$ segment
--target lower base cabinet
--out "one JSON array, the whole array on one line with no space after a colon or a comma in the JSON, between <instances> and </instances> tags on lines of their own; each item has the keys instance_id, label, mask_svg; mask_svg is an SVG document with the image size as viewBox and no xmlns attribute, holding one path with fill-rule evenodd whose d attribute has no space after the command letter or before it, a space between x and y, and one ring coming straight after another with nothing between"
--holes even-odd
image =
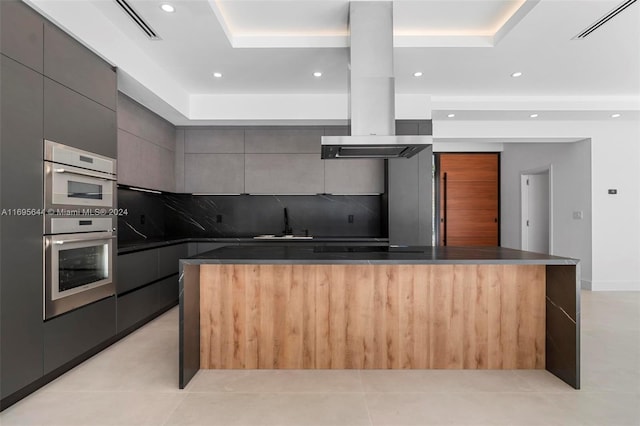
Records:
<instances>
[{"instance_id":1,"label":"lower base cabinet","mask_svg":"<svg viewBox=\"0 0 640 426\"><path fill-rule=\"evenodd\" d=\"M62 315L52 319L44 323L44 374L48 374L59 367L115 336L116 332L116 307L115 295Z\"/></svg>"},{"instance_id":2,"label":"lower base cabinet","mask_svg":"<svg viewBox=\"0 0 640 426\"><path fill-rule=\"evenodd\" d=\"M178 300L178 275L174 275L159 281L118 297L117 304L117 329L118 333L122 332L132 327L156 314L161 311L177 304Z\"/></svg>"}]
</instances>

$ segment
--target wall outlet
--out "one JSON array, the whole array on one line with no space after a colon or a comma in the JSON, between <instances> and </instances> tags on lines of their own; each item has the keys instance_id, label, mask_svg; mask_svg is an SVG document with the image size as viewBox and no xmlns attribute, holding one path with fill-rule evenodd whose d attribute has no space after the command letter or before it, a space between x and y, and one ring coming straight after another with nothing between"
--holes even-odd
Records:
<instances>
[{"instance_id":1,"label":"wall outlet","mask_svg":"<svg viewBox=\"0 0 640 426\"><path fill-rule=\"evenodd\" d=\"M576 220L582 220L583 218L583 211L574 211L573 214L573 219Z\"/></svg>"},{"instance_id":2,"label":"wall outlet","mask_svg":"<svg viewBox=\"0 0 640 426\"><path fill-rule=\"evenodd\" d=\"M350 214L349 216L348 214L348 223L354 223L354 215Z\"/></svg>"}]
</instances>

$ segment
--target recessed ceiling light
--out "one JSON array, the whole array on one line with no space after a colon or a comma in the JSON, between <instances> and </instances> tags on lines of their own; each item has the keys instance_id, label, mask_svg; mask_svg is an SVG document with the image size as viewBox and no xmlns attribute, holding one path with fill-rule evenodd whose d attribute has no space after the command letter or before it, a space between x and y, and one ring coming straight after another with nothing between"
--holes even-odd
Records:
<instances>
[{"instance_id":1,"label":"recessed ceiling light","mask_svg":"<svg viewBox=\"0 0 640 426\"><path fill-rule=\"evenodd\" d=\"M449 118L451 118L455 117L455 114L451 113L446 116Z\"/></svg>"},{"instance_id":2,"label":"recessed ceiling light","mask_svg":"<svg viewBox=\"0 0 640 426\"><path fill-rule=\"evenodd\" d=\"M423 72L417 71L419 72L414 72L413 75L415 77L421 77L423 74Z\"/></svg>"},{"instance_id":3,"label":"recessed ceiling light","mask_svg":"<svg viewBox=\"0 0 640 426\"><path fill-rule=\"evenodd\" d=\"M532 114L529 116L532 118L537 118L538 116L538 114L534 114L536 113Z\"/></svg>"},{"instance_id":4,"label":"recessed ceiling light","mask_svg":"<svg viewBox=\"0 0 640 426\"><path fill-rule=\"evenodd\" d=\"M218 72L214 72L213 75L216 78L222 78L223 74L222 76L222 73Z\"/></svg>"},{"instance_id":5,"label":"recessed ceiling light","mask_svg":"<svg viewBox=\"0 0 640 426\"><path fill-rule=\"evenodd\" d=\"M322 72L316 71L317 72L313 72L313 76L316 77L320 77L322 76Z\"/></svg>"},{"instance_id":6,"label":"recessed ceiling light","mask_svg":"<svg viewBox=\"0 0 640 426\"><path fill-rule=\"evenodd\" d=\"M162 10L166 12L171 13L175 11L175 9L172 5L168 4L162 4L161 7Z\"/></svg>"},{"instance_id":7,"label":"recessed ceiling light","mask_svg":"<svg viewBox=\"0 0 640 426\"><path fill-rule=\"evenodd\" d=\"M618 113L615 113L611 115L611 118L618 118L622 115Z\"/></svg>"},{"instance_id":8,"label":"recessed ceiling light","mask_svg":"<svg viewBox=\"0 0 640 426\"><path fill-rule=\"evenodd\" d=\"M510 75L515 78L522 76L523 73L521 72L515 72Z\"/></svg>"}]
</instances>

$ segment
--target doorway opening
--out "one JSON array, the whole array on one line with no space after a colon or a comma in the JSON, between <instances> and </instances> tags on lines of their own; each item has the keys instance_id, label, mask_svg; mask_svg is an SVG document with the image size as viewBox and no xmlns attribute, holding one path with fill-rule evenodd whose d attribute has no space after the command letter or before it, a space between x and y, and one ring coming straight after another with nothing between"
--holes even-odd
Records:
<instances>
[{"instance_id":1,"label":"doorway opening","mask_svg":"<svg viewBox=\"0 0 640 426\"><path fill-rule=\"evenodd\" d=\"M521 171L521 250L549 254L553 254L553 208L552 187L553 180L552 165L537 169Z\"/></svg>"}]
</instances>

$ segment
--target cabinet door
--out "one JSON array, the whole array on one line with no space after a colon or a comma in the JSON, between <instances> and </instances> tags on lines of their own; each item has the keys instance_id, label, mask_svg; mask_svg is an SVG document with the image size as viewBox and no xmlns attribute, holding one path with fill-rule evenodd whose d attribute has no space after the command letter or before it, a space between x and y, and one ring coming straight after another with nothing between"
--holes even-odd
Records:
<instances>
[{"instance_id":1,"label":"cabinet door","mask_svg":"<svg viewBox=\"0 0 640 426\"><path fill-rule=\"evenodd\" d=\"M206 153L231 154L231 153L240 154L244 153L245 149L244 136L244 129L185 129L185 153L189 154Z\"/></svg>"},{"instance_id":2,"label":"cabinet door","mask_svg":"<svg viewBox=\"0 0 640 426\"><path fill-rule=\"evenodd\" d=\"M115 296L107 298L54 318L44 323L44 374L48 373L101 344L116 334L116 311Z\"/></svg>"},{"instance_id":3,"label":"cabinet door","mask_svg":"<svg viewBox=\"0 0 640 426\"><path fill-rule=\"evenodd\" d=\"M173 274L177 274L179 270L179 259L186 258L188 253L187 244L178 244L173 246L163 247L158 249L158 263L159 267L158 272L158 277L162 278Z\"/></svg>"},{"instance_id":4,"label":"cabinet door","mask_svg":"<svg viewBox=\"0 0 640 426\"><path fill-rule=\"evenodd\" d=\"M5 397L41 377L43 373L42 337L43 333L43 323L42 216L19 216L4 213L0 218L0 243L1 247L0 268L0 355L1 398ZM43 179L42 155L43 149L42 135L43 76L15 61L0 54L0 85L2 89L0 135L2 141L0 163L1 209L13 209L42 208Z\"/></svg>"},{"instance_id":5,"label":"cabinet door","mask_svg":"<svg viewBox=\"0 0 640 426\"><path fill-rule=\"evenodd\" d=\"M245 153L321 153L321 139L323 132L323 128L314 128L310 129L249 129L245 130Z\"/></svg>"},{"instance_id":6,"label":"cabinet door","mask_svg":"<svg viewBox=\"0 0 640 426\"><path fill-rule=\"evenodd\" d=\"M324 162L325 168L325 193L350 195L365 194L375 194L384 193L384 160L376 159L342 159L338 160L329 160Z\"/></svg>"},{"instance_id":7,"label":"cabinet door","mask_svg":"<svg viewBox=\"0 0 640 426\"><path fill-rule=\"evenodd\" d=\"M245 156L242 154L185 154L185 192L194 193L235 194L245 193L244 170Z\"/></svg>"},{"instance_id":8,"label":"cabinet door","mask_svg":"<svg viewBox=\"0 0 640 426\"><path fill-rule=\"evenodd\" d=\"M52 24L44 23L44 75L78 92L112 110L116 111L116 101L117 89L115 72L111 66L67 34Z\"/></svg>"},{"instance_id":9,"label":"cabinet door","mask_svg":"<svg viewBox=\"0 0 640 426\"><path fill-rule=\"evenodd\" d=\"M245 192L253 194L315 194L324 192L324 160L320 159L320 154L245 154Z\"/></svg>"},{"instance_id":10,"label":"cabinet door","mask_svg":"<svg viewBox=\"0 0 640 426\"><path fill-rule=\"evenodd\" d=\"M53 141L113 158L116 158L117 143L116 124L116 112L73 91L50 79L45 78L44 87L44 137Z\"/></svg>"},{"instance_id":11,"label":"cabinet door","mask_svg":"<svg viewBox=\"0 0 640 426\"><path fill-rule=\"evenodd\" d=\"M0 47L1 53L41 73L43 70L43 29L44 21L42 17L22 2L17 0L2 0L0 3Z\"/></svg>"},{"instance_id":12,"label":"cabinet door","mask_svg":"<svg viewBox=\"0 0 640 426\"><path fill-rule=\"evenodd\" d=\"M119 295L154 281L158 278L158 254L157 250L147 250L118 256L117 272L116 291Z\"/></svg>"}]
</instances>

